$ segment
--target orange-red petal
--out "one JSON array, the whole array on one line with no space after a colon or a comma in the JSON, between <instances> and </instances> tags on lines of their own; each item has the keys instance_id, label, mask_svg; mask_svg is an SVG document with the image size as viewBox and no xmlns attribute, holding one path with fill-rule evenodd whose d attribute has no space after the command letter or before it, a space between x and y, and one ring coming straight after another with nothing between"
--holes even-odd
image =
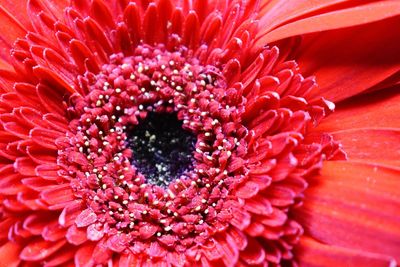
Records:
<instances>
[{"instance_id":1,"label":"orange-red petal","mask_svg":"<svg viewBox=\"0 0 400 267\"><path fill-rule=\"evenodd\" d=\"M399 192L400 184L400 169L390 168L372 164L352 162L329 161L324 163L321 174L310 181L310 188L306 191L304 205L295 211L295 216L305 229L305 233L326 244L338 246L391 256L398 260L400 253L400 196Z\"/></svg>"},{"instance_id":2,"label":"orange-red petal","mask_svg":"<svg viewBox=\"0 0 400 267\"><path fill-rule=\"evenodd\" d=\"M336 141L340 142L349 159L359 161L373 163L378 163L386 165L391 165L396 167L400 167L400 128L365 128L361 129L352 129L331 133Z\"/></svg>"},{"instance_id":3,"label":"orange-red petal","mask_svg":"<svg viewBox=\"0 0 400 267\"><path fill-rule=\"evenodd\" d=\"M320 267L343 266L357 266L380 267L387 267L396 265L394 259L388 256L379 254L370 253L359 250L348 249L343 247L329 245L321 243L309 237L303 237L295 250L299 264L305 267Z\"/></svg>"},{"instance_id":4,"label":"orange-red petal","mask_svg":"<svg viewBox=\"0 0 400 267\"><path fill-rule=\"evenodd\" d=\"M260 39L256 41L261 45L269 43L290 37L309 33L325 31L334 29L338 29L353 26L369 23L395 16L400 15L400 2L391 0L384 1L379 1L344 9L327 12L317 15L296 20L290 23L278 27L269 32L261 31L259 35Z\"/></svg>"},{"instance_id":5,"label":"orange-red petal","mask_svg":"<svg viewBox=\"0 0 400 267\"><path fill-rule=\"evenodd\" d=\"M336 102L343 100L366 91L372 87L380 83L400 70L400 54L398 50L400 46L400 36L395 32L400 26L400 18L396 17L381 21L360 26L314 34L307 35L304 39L303 43L298 49L299 53L297 57L297 60L304 75L315 75L320 88L319 92L314 93L314 97L318 97L322 96L331 101Z\"/></svg>"},{"instance_id":6,"label":"orange-red petal","mask_svg":"<svg viewBox=\"0 0 400 267\"><path fill-rule=\"evenodd\" d=\"M394 88L391 90L386 90L350 99L338 105L335 112L322 121L316 130L320 132L334 132L344 130L364 128L400 128L400 116L399 118L400 110L400 97L399 88Z\"/></svg>"}]
</instances>

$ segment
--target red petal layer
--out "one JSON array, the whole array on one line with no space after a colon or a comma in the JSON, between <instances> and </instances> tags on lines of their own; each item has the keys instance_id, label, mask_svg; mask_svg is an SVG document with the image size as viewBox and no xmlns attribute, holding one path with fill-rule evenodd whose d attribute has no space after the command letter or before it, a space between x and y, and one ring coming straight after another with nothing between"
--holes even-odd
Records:
<instances>
[{"instance_id":1,"label":"red petal layer","mask_svg":"<svg viewBox=\"0 0 400 267\"><path fill-rule=\"evenodd\" d=\"M13 16L3 5L4 4L0 3L0 29L1 35L0 42L1 46L0 53L0 57L4 59L9 62L11 62L10 55L10 50L13 44L17 38L24 37L27 32L26 28L20 23L18 19Z\"/></svg>"},{"instance_id":2,"label":"red petal layer","mask_svg":"<svg viewBox=\"0 0 400 267\"><path fill-rule=\"evenodd\" d=\"M399 116L400 112L400 97L399 88L394 88L391 90L386 90L350 99L338 105L336 111L321 122L322 123L315 129L320 132L334 132L342 130L365 128L400 128L400 120Z\"/></svg>"},{"instance_id":3,"label":"red petal layer","mask_svg":"<svg viewBox=\"0 0 400 267\"><path fill-rule=\"evenodd\" d=\"M295 250L298 261L301 266L314 267L348 266L363 266L374 267L395 266L396 264L394 260L386 255L374 254L358 250L354 250L336 246L326 245L307 237L303 237Z\"/></svg>"},{"instance_id":4,"label":"red petal layer","mask_svg":"<svg viewBox=\"0 0 400 267\"><path fill-rule=\"evenodd\" d=\"M400 169L382 167L378 165L349 162L328 162L324 163L321 175L310 181L310 188L306 190L304 206L295 211L295 216L305 229L307 233L316 239L328 244L393 256L398 259L400 254L400 196L399 192L400 184Z\"/></svg>"},{"instance_id":5,"label":"red petal layer","mask_svg":"<svg viewBox=\"0 0 400 267\"><path fill-rule=\"evenodd\" d=\"M0 247L0 255L1 261L0 265L6 267L16 267L19 265L20 261L19 254L21 249L20 245L10 242L6 243Z\"/></svg>"},{"instance_id":6,"label":"red petal layer","mask_svg":"<svg viewBox=\"0 0 400 267\"><path fill-rule=\"evenodd\" d=\"M400 129L383 128L375 129L367 128L365 129L355 129L336 132L332 134L336 141L340 142L349 159L352 160L359 160L363 162L378 163L400 167Z\"/></svg>"},{"instance_id":7,"label":"red petal layer","mask_svg":"<svg viewBox=\"0 0 400 267\"><path fill-rule=\"evenodd\" d=\"M316 0L312 1L306 0L299 0L293 1L289 4L283 0L272 0L270 1L262 1L261 9L259 14L261 18L261 23L265 30L270 30L277 26L277 25L281 25L290 20L292 20L298 17L306 17L318 10L331 8L329 9L334 10L333 6L339 3L345 2L349 2L349 0Z\"/></svg>"},{"instance_id":8,"label":"red petal layer","mask_svg":"<svg viewBox=\"0 0 400 267\"><path fill-rule=\"evenodd\" d=\"M25 246L20 255L20 258L24 260L31 261L36 261L41 260L46 258L54 253L63 246L66 242L65 240L62 240L58 242L51 242L39 239L29 243L29 244Z\"/></svg>"},{"instance_id":9,"label":"red petal layer","mask_svg":"<svg viewBox=\"0 0 400 267\"><path fill-rule=\"evenodd\" d=\"M331 31L318 34L311 34L305 38L303 44L299 48L299 55L297 59L304 76L315 75L317 80L321 90L313 95L316 97L322 96L331 101L337 102L358 94L365 91L389 77L400 69L400 55L397 50L400 46L400 36L395 32L400 26L400 20L398 17L386 20L361 26L340 30Z\"/></svg>"},{"instance_id":10,"label":"red petal layer","mask_svg":"<svg viewBox=\"0 0 400 267\"><path fill-rule=\"evenodd\" d=\"M373 22L395 16L400 14L400 2L396 1L389 0L385 1L380 1L366 4L345 9L328 12L318 15L304 18L281 26L265 34L265 31L261 31L260 36L263 36L256 42L261 45L270 43L289 37L310 33L342 28Z\"/></svg>"}]
</instances>

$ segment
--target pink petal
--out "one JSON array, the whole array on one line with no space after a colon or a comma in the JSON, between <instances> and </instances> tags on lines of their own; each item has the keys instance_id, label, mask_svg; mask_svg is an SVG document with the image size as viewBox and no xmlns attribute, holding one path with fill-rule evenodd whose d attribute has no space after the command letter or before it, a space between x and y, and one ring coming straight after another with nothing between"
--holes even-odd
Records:
<instances>
[{"instance_id":1,"label":"pink petal","mask_svg":"<svg viewBox=\"0 0 400 267\"><path fill-rule=\"evenodd\" d=\"M85 227L97 221L97 215L90 209L85 209L78 215L75 221L77 227Z\"/></svg>"}]
</instances>

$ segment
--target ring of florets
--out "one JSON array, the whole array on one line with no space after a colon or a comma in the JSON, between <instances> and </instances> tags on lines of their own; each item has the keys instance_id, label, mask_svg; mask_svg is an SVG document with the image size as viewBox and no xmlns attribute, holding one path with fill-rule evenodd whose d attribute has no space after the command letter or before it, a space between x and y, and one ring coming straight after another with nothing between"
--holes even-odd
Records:
<instances>
[{"instance_id":1,"label":"ring of florets","mask_svg":"<svg viewBox=\"0 0 400 267\"><path fill-rule=\"evenodd\" d=\"M153 47L142 45L137 47L132 56L114 54L110 59L110 63L103 66L101 72L96 75L88 73L82 80L87 82L87 96L71 96L69 112L71 117L70 130L67 135L70 144L60 149L59 161L68 174L73 189L77 198L84 200L87 206L84 223L76 222L79 227L89 227L98 233L123 236L127 243L134 240L157 239L166 246L186 247L194 242L203 242L208 236L224 229L232 217L232 206L238 204L230 193L245 175L247 170L242 158L246 151L246 128L241 124L240 115L243 111L244 99L236 88L227 89L227 85L223 75L218 67L200 64L190 51L182 47L174 51L168 51L162 46ZM163 186L151 184L132 164L132 151L127 145L127 129L134 127L150 113L159 114L164 113L175 114L182 123L183 129L195 135L196 141L193 153L193 167L178 178Z\"/></svg>"}]
</instances>

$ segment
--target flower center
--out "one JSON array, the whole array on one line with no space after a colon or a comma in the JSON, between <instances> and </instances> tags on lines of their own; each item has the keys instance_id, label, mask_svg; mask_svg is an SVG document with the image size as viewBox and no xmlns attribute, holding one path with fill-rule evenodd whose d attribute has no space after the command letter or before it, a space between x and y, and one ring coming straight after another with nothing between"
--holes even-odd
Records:
<instances>
[{"instance_id":1,"label":"flower center","mask_svg":"<svg viewBox=\"0 0 400 267\"><path fill-rule=\"evenodd\" d=\"M118 54L110 56L110 63L103 66L99 74L88 73L81 79L88 92L86 96L72 96L69 111L72 117L64 148L60 149L59 164L65 169L76 197L82 200L86 208L75 221L77 227L88 227L88 233L94 234L93 240L99 237L98 233L116 236L125 247L141 240L156 240L165 246L178 250L206 240L210 234L223 230L232 218L235 207L229 193L243 178L247 170L243 156L246 152L245 138L247 131L240 121L240 114L243 110L244 100L240 93L240 86L227 89L226 80L219 67L208 65L202 65L192 52L184 47L169 51L163 46L153 47L145 45L137 47L131 57Z\"/></svg>"},{"instance_id":2,"label":"flower center","mask_svg":"<svg viewBox=\"0 0 400 267\"><path fill-rule=\"evenodd\" d=\"M161 113L149 113L145 120L139 122L137 126L128 128L126 132L127 134L127 146L133 151L132 164L137 170L145 176L147 183L164 187L176 179L181 178L183 174L191 168L193 164L193 153L196 141L196 137L192 134L182 129L182 123L177 119L175 114Z\"/></svg>"}]
</instances>

